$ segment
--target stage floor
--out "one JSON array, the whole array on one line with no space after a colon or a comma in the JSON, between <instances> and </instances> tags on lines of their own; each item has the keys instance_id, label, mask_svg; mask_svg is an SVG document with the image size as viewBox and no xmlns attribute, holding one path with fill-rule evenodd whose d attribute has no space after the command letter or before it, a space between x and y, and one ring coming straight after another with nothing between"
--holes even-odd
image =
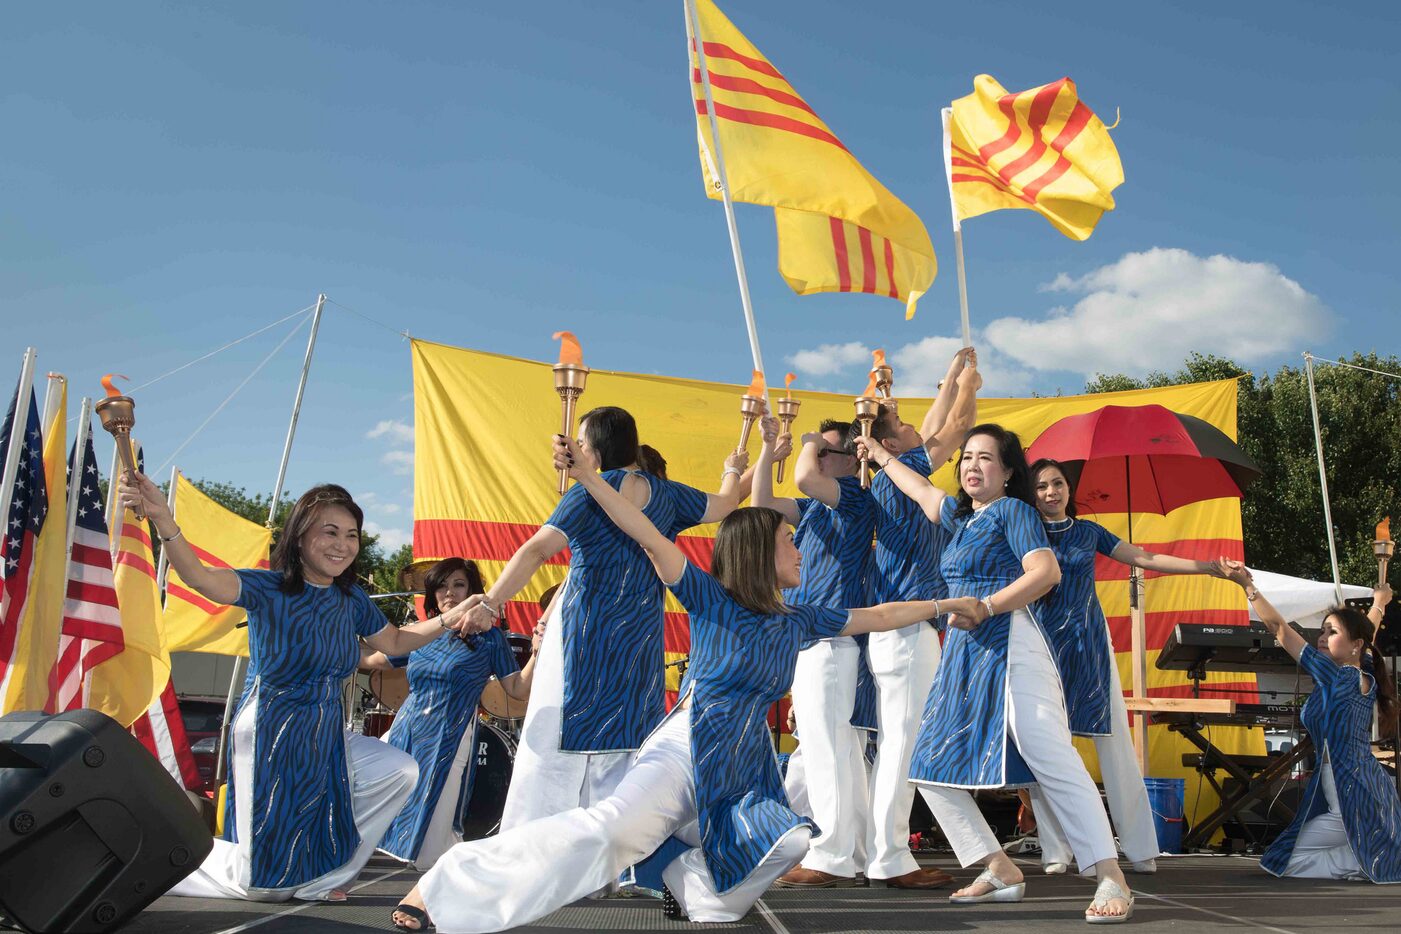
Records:
<instances>
[{"instance_id":1,"label":"stage floor","mask_svg":"<svg viewBox=\"0 0 1401 934\"><path fill-rule=\"evenodd\" d=\"M818 934L824 932L958 932L1011 930L1086 932L1082 913L1093 892L1093 883L1076 877L1040 875L1038 862L1021 860L1029 881L1027 900L1013 905L951 906L945 890L923 893L873 888L847 888L806 891L772 888L741 924L699 925L665 920L657 899L621 898L579 901L519 931L543 932L582 931L674 932L719 929L766 934ZM1277 879L1262 871L1254 858L1230 856L1186 856L1160 859L1157 875L1128 877L1138 890L1133 929L1142 932L1268 931L1283 934L1323 931L1395 932L1401 924L1401 886ZM132 934L232 934L249 930L264 934L310 934L391 929L389 913L419 874L377 859L361 874L347 903L270 905L230 901L161 898L123 930ZM956 868L947 856L920 860L950 870L962 881L975 874Z\"/></svg>"}]
</instances>

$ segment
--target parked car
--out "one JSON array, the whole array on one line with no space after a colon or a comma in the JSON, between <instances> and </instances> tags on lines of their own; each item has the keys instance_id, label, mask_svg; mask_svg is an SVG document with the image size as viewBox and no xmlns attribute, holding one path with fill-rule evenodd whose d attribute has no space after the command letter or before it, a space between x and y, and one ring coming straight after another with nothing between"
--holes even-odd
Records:
<instances>
[{"instance_id":1,"label":"parked car","mask_svg":"<svg viewBox=\"0 0 1401 934\"><path fill-rule=\"evenodd\" d=\"M218 696L189 695L178 698L181 715L186 733L203 786L201 790L211 797L217 793L216 773L217 749L224 714L226 699Z\"/></svg>"}]
</instances>

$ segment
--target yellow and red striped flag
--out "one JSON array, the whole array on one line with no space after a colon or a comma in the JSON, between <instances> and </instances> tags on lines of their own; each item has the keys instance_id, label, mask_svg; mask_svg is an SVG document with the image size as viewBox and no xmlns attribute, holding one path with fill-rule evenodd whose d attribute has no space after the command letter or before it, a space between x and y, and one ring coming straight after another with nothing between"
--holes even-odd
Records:
<instances>
[{"instance_id":1,"label":"yellow and red striped flag","mask_svg":"<svg viewBox=\"0 0 1401 934\"><path fill-rule=\"evenodd\" d=\"M1075 83L1068 78L1018 93L1008 93L992 76L980 75L974 80L974 91L945 110L945 157L955 222L999 209L1032 209L1043 215L1056 229L1072 239L1086 240L1103 214L1116 206L1111 192L1125 180L1118 152L1103 122L1079 99Z\"/></svg>"},{"instance_id":2,"label":"yellow and red striped flag","mask_svg":"<svg viewBox=\"0 0 1401 934\"><path fill-rule=\"evenodd\" d=\"M175 477L174 513L185 538L196 554L206 565L225 568L265 568L269 566L271 531L230 511L203 493L178 472ZM169 568L166 577L166 599L163 616L165 642L169 651L185 651L248 656L247 628L237 627L247 616L242 609L213 603L188 587L174 568Z\"/></svg>"},{"instance_id":3,"label":"yellow and red striped flag","mask_svg":"<svg viewBox=\"0 0 1401 934\"><path fill-rule=\"evenodd\" d=\"M710 0L694 0L706 72L703 77L689 8L687 16L693 96L696 106L703 178L710 199L723 197L704 79L708 80L732 200L775 207L780 255L780 273L794 291L804 295L819 292L854 292L880 295L904 301L910 318L919 297L929 288L938 269L929 235L919 217L870 174L784 77Z\"/></svg>"}]
</instances>

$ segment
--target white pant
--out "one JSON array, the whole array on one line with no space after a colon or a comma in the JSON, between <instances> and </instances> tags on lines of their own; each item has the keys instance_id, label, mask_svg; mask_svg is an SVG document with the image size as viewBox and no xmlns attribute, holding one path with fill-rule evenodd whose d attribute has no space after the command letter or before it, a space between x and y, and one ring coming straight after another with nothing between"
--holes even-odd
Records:
<instances>
[{"instance_id":1,"label":"white pant","mask_svg":"<svg viewBox=\"0 0 1401 934\"><path fill-rule=\"evenodd\" d=\"M800 731L808 808L821 832L802 861L802 867L849 878L854 877L859 869L854 858L857 836L862 830L856 796L866 792L864 779L858 784L849 771L856 737L850 722L855 701L860 648L849 636L820 641L798 653L791 692L794 715Z\"/></svg>"},{"instance_id":2,"label":"white pant","mask_svg":"<svg viewBox=\"0 0 1401 934\"><path fill-rule=\"evenodd\" d=\"M878 721L877 756L871 772L869 791L869 819L866 842L866 875L873 879L890 879L920 868L909 848L909 817L916 789L908 780L913 750L924 707L938 667L941 651L937 630L922 622L893 631L871 633L867 647L868 661L878 692Z\"/></svg>"},{"instance_id":3,"label":"white pant","mask_svg":"<svg viewBox=\"0 0 1401 934\"><path fill-rule=\"evenodd\" d=\"M1111 648L1109 696L1111 735L1093 737L1110 811L1123 853L1132 863L1154 859L1160 852L1153 818L1146 789L1135 752L1117 666ZM1043 863L1071 863L1071 849L1052 809L1044 805L1044 797L1038 789L1033 789L1032 794ZM1092 868L1081 864L1078 869L1084 873Z\"/></svg>"},{"instance_id":4,"label":"white pant","mask_svg":"<svg viewBox=\"0 0 1401 934\"><path fill-rule=\"evenodd\" d=\"M418 883L431 919L442 934L498 931L530 923L608 884L625 867L643 859L674 833L693 847L699 846L690 744L689 711L681 711L667 720L646 742L614 794L592 807L575 809L505 831L493 837L456 845ZM788 833L748 879L726 894L718 894L699 848L689 849L663 870L664 881L692 922L729 922L739 920L777 877L796 864L806 850L810 832L804 826Z\"/></svg>"},{"instance_id":5,"label":"white pant","mask_svg":"<svg viewBox=\"0 0 1401 934\"><path fill-rule=\"evenodd\" d=\"M1038 782L1043 800L1066 834L1080 867L1086 867L1117 856L1110 824L1095 787L1072 741L1056 668L1047 645L1035 623L1025 611L1014 612L1009 637L1007 675L1007 721L1010 735ZM966 867L1000 851L1000 846L969 791L921 783L934 815L961 864Z\"/></svg>"},{"instance_id":6,"label":"white pant","mask_svg":"<svg viewBox=\"0 0 1401 934\"><path fill-rule=\"evenodd\" d=\"M561 751L563 688L563 641L561 615L562 600L557 600L549 618L536 664L531 692L501 822L501 831L580 807L587 807L604 799L617 787L628 767L631 752L590 754Z\"/></svg>"},{"instance_id":7,"label":"white pant","mask_svg":"<svg viewBox=\"0 0 1401 934\"><path fill-rule=\"evenodd\" d=\"M1320 768L1320 782L1328 807L1328 811L1305 822L1296 839L1290 860L1283 875L1306 878L1349 879L1366 879L1365 875L1352 849L1340 811L1331 764L1325 761Z\"/></svg>"},{"instance_id":8,"label":"white pant","mask_svg":"<svg viewBox=\"0 0 1401 934\"><path fill-rule=\"evenodd\" d=\"M450 765L447 776L436 804L428 822L423 839L412 865L419 871L425 871L431 868L440 856L453 846L462 841L461 834L453 829L459 807L462 778L470 759L476 750L477 721L474 716L469 722Z\"/></svg>"},{"instance_id":9,"label":"white pant","mask_svg":"<svg viewBox=\"0 0 1401 934\"><path fill-rule=\"evenodd\" d=\"M238 844L215 838L214 848L196 871L176 885L168 894L185 897L246 899L254 901L319 900L351 883L369 860L395 816L399 813L417 781L418 767L413 757L379 740L346 732L347 761L350 772L353 820L362 841L351 859L340 867L297 888L267 889L250 887L251 859L248 842L252 840L254 731L256 697L250 697L234 724L235 754L233 763Z\"/></svg>"},{"instance_id":10,"label":"white pant","mask_svg":"<svg viewBox=\"0 0 1401 934\"><path fill-rule=\"evenodd\" d=\"M869 783L869 767L864 755L869 732L864 729L849 726L852 732L848 759L838 780L839 786L850 787L853 791L850 800L856 830L853 843L854 864L858 867L866 866L866 840L869 817L868 787ZM808 772L801 740L796 749L790 754L786 770L784 787L790 806L795 813L816 820L808 796Z\"/></svg>"}]
</instances>

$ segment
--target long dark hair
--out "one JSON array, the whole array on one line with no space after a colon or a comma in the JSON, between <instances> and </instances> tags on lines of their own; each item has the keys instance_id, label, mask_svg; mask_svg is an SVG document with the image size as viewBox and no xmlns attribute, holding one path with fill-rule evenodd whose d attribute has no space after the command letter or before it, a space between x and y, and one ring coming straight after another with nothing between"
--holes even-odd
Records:
<instances>
[{"instance_id":1,"label":"long dark hair","mask_svg":"<svg viewBox=\"0 0 1401 934\"><path fill-rule=\"evenodd\" d=\"M1397 702L1395 686L1389 674L1382 654L1375 643L1376 627L1368 616L1356 608L1345 606L1335 606L1328 611L1326 618L1332 618L1350 639L1364 641L1364 651L1369 653L1377 698L1378 730L1384 736L1395 735Z\"/></svg>"},{"instance_id":2,"label":"long dark hair","mask_svg":"<svg viewBox=\"0 0 1401 934\"><path fill-rule=\"evenodd\" d=\"M482 576L476 562L458 557L450 557L435 563L424 578L424 601L425 619L440 615L442 611L437 601L436 593L454 573L462 572L466 576L468 583L468 594L482 594L485 590Z\"/></svg>"},{"instance_id":3,"label":"long dark hair","mask_svg":"<svg viewBox=\"0 0 1401 934\"><path fill-rule=\"evenodd\" d=\"M720 524L715 538L712 559L712 572L716 579L736 602L757 613L772 614L785 612L786 608L778 588L775 567L775 541L779 529L785 521L781 513L766 507L743 507L731 512Z\"/></svg>"},{"instance_id":4,"label":"long dark hair","mask_svg":"<svg viewBox=\"0 0 1401 934\"><path fill-rule=\"evenodd\" d=\"M1060 473L1066 482L1069 493L1069 497L1066 504L1066 515L1073 519L1077 514L1075 503L1076 482L1061 462L1050 458L1041 458L1030 464L1028 471L1032 490L1034 495L1036 485L1039 481L1039 474L1044 469L1053 468Z\"/></svg>"},{"instance_id":5,"label":"long dark hair","mask_svg":"<svg viewBox=\"0 0 1401 934\"><path fill-rule=\"evenodd\" d=\"M334 484L323 484L308 489L293 505L279 539L270 557L271 569L283 572L279 588L282 592L291 595L301 594L305 584L301 550L301 539L317 522L322 511L327 507L338 506L348 510L355 520L357 533L363 528L363 512L345 488ZM361 557L357 552L356 560L332 581L342 592L349 593L355 584Z\"/></svg>"},{"instance_id":6,"label":"long dark hair","mask_svg":"<svg viewBox=\"0 0 1401 934\"><path fill-rule=\"evenodd\" d=\"M592 409L580 416L584 439L599 461L600 470L624 468L637 462L639 444L637 427L633 416L624 409L614 406L603 406Z\"/></svg>"},{"instance_id":7,"label":"long dark hair","mask_svg":"<svg viewBox=\"0 0 1401 934\"><path fill-rule=\"evenodd\" d=\"M667 480L667 462L658 450L647 444L640 444L638 448L637 463L642 470L662 480Z\"/></svg>"},{"instance_id":8,"label":"long dark hair","mask_svg":"<svg viewBox=\"0 0 1401 934\"><path fill-rule=\"evenodd\" d=\"M1018 499L1035 508L1035 499L1030 479L1030 474L1023 448L1017 434L993 423L985 423L973 427L965 435L956 464L961 465L962 450L974 436L985 435L995 439L1001 464L1011 472L1005 490L1007 496ZM972 499L961 487L961 469L957 468L959 476L959 488L955 516L967 515L973 511Z\"/></svg>"}]
</instances>

